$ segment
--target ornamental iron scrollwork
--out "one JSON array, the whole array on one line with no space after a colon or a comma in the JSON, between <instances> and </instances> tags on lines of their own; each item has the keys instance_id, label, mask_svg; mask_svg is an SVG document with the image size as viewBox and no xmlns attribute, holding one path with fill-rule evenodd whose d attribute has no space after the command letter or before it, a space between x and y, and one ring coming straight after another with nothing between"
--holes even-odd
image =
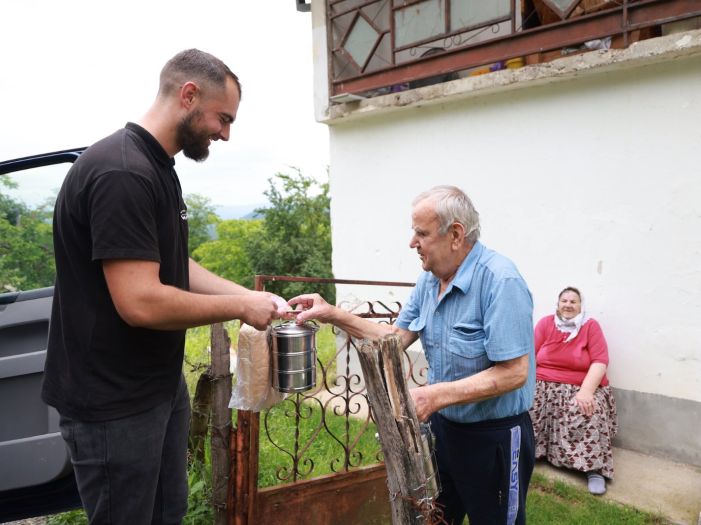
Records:
<instances>
[{"instance_id":1,"label":"ornamental iron scrollwork","mask_svg":"<svg viewBox=\"0 0 701 525\"><path fill-rule=\"evenodd\" d=\"M359 342L335 327L331 327L337 349L334 355L324 360L317 355L317 383L314 388L305 392L289 395L283 402L261 414L260 446L262 450L265 441L269 442L275 452L274 483L267 479L264 484L288 483L324 474L346 472L358 467L382 462L381 446L376 438L376 429L357 355ZM352 309L352 313L382 323L393 324L402 308L400 302L367 301ZM419 385L426 384L426 367L417 364L417 357L405 350L405 368L409 381ZM318 450L322 443L328 448L330 442L332 450L323 451L324 464L318 465L311 457L311 453Z\"/></svg>"}]
</instances>

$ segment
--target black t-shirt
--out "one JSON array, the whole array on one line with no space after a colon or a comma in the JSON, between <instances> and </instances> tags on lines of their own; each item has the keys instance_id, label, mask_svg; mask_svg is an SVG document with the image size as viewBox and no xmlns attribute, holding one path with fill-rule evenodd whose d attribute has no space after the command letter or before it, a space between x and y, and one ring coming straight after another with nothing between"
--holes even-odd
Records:
<instances>
[{"instance_id":1,"label":"black t-shirt","mask_svg":"<svg viewBox=\"0 0 701 525\"><path fill-rule=\"evenodd\" d=\"M74 419L96 421L120 418L147 410L175 395L182 370L185 330L164 331L130 327L119 316L111 299L103 273L102 259L140 259L160 262L160 282L184 289L189 289L187 213L173 161L152 135L136 124L128 123L126 127L88 148L72 166L59 193L54 212L54 243L57 272L42 393L45 402L55 407L63 414Z\"/></svg>"}]
</instances>

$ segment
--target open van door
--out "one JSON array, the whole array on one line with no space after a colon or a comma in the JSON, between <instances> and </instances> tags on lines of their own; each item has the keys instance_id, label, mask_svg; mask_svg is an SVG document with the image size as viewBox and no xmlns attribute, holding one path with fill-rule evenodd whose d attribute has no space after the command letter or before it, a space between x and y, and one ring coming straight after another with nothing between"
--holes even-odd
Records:
<instances>
[{"instance_id":1,"label":"open van door","mask_svg":"<svg viewBox=\"0 0 701 525\"><path fill-rule=\"evenodd\" d=\"M56 513L79 507L80 503L67 449L59 431L57 412L42 401L40 395L47 345L53 290L53 286L30 290L21 290L0 294L0 522ZM80 148L47 154L0 162L0 176L23 170L43 170L48 166L61 165L64 175L68 168L66 163L73 163L86 148Z\"/></svg>"}]
</instances>

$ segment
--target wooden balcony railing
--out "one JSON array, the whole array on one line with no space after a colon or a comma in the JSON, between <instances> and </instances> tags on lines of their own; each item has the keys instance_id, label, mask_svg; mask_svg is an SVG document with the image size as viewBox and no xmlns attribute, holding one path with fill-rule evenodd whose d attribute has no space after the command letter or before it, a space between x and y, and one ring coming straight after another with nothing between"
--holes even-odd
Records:
<instances>
[{"instance_id":1,"label":"wooden balcony railing","mask_svg":"<svg viewBox=\"0 0 701 525\"><path fill-rule=\"evenodd\" d=\"M491 0L487 2L480 0L326 0L329 80L331 100L350 94L370 96L446 80L503 66L510 60L528 64L551 60L567 52L587 50L585 43L604 40L606 46L622 48L635 41L660 35L662 26L686 19L701 16L701 0Z\"/></svg>"}]
</instances>

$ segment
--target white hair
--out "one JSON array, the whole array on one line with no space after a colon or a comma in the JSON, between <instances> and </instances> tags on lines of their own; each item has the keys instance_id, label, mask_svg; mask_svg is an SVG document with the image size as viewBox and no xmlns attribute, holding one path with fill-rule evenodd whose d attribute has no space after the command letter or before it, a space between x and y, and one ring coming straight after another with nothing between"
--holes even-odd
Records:
<instances>
[{"instance_id":1,"label":"white hair","mask_svg":"<svg viewBox=\"0 0 701 525\"><path fill-rule=\"evenodd\" d=\"M442 235L446 234L452 224L457 222L465 228L465 237L468 242L473 244L479 239L480 233L479 214L469 198L462 190L454 186L443 185L432 188L418 195L411 204L415 206L425 200L431 200L434 204L434 210L439 220L439 233Z\"/></svg>"}]
</instances>

